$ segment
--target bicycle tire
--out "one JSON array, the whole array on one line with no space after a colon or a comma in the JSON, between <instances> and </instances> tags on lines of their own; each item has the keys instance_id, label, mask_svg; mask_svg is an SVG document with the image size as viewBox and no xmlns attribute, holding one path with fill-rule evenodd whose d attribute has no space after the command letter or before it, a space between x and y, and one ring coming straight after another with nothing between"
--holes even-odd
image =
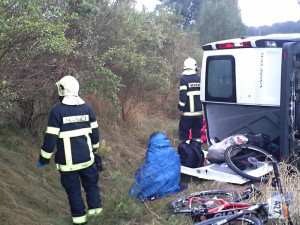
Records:
<instances>
[{"instance_id":1,"label":"bicycle tire","mask_svg":"<svg viewBox=\"0 0 300 225\"><path fill-rule=\"evenodd\" d=\"M246 173L241 170L232 162L231 155L233 151L240 149L242 149L242 151L245 149L251 150L261 154L271 161L272 162L277 162L277 161L273 155L272 155L268 152L258 147L251 145L246 144L243 144L239 145L232 145L227 148L224 154L225 161L232 170L239 175L251 181L258 182L267 182L268 180L268 178L264 177L258 177L252 176Z\"/></svg>"},{"instance_id":2,"label":"bicycle tire","mask_svg":"<svg viewBox=\"0 0 300 225\"><path fill-rule=\"evenodd\" d=\"M207 191L203 191L192 193L193 194L184 195L174 200L170 203L169 208L174 211L173 212L174 214L183 213L193 213L191 209L190 211L184 209L187 205L190 198L195 197L207 197L212 198L220 196L222 196L223 199L225 197L223 196L228 196L232 202L236 200L239 196L235 193L231 191L221 190L209 190Z\"/></svg>"},{"instance_id":3,"label":"bicycle tire","mask_svg":"<svg viewBox=\"0 0 300 225\"><path fill-rule=\"evenodd\" d=\"M247 225L263 225L263 224L260 219L254 216L250 216L244 215L243 217L237 218L237 220L225 223L224 224L225 225L236 225L240 224ZM228 218L228 216L219 216L221 217L217 217L206 220L195 224L196 225L213 225L222 221L223 220ZM223 225L223 222L222 224Z\"/></svg>"}]
</instances>

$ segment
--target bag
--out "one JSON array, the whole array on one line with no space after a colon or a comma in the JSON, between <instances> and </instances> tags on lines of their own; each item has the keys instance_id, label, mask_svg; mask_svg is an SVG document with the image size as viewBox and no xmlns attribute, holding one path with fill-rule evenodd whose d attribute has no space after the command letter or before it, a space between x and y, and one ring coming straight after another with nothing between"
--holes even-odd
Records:
<instances>
[{"instance_id":1,"label":"bag","mask_svg":"<svg viewBox=\"0 0 300 225\"><path fill-rule=\"evenodd\" d=\"M184 166L192 168L197 168L203 166L204 162L204 154L202 150L201 149L201 144L198 142L190 141L192 142L184 142L179 144L178 149L178 153L180 157L180 161L182 166Z\"/></svg>"},{"instance_id":2,"label":"bag","mask_svg":"<svg viewBox=\"0 0 300 225\"><path fill-rule=\"evenodd\" d=\"M261 134L247 133L244 135L249 139L247 143L247 144L256 146L261 148L265 150L267 150L270 143L270 136L266 134L260 133Z\"/></svg>"},{"instance_id":3,"label":"bag","mask_svg":"<svg viewBox=\"0 0 300 225\"><path fill-rule=\"evenodd\" d=\"M99 172L103 171L102 160L100 156L95 154L94 153L94 157L97 168Z\"/></svg>"},{"instance_id":4,"label":"bag","mask_svg":"<svg viewBox=\"0 0 300 225\"><path fill-rule=\"evenodd\" d=\"M248 139L245 135L239 134L237 134L226 138L220 142L214 144L209 147L208 150L207 158L206 159L211 163L215 163L220 164L225 162L224 154L225 152L228 147L234 144L243 144L247 143Z\"/></svg>"}]
</instances>

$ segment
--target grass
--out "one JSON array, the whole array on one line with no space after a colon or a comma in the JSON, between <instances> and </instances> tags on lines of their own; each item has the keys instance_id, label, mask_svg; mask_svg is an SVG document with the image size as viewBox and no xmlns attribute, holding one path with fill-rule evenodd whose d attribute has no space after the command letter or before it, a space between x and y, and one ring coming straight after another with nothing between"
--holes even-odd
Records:
<instances>
[{"instance_id":1,"label":"grass","mask_svg":"<svg viewBox=\"0 0 300 225\"><path fill-rule=\"evenodd\" d=\"M184 215L173 215L169 210L169 203L180 195L141 204L137 204L134 197L128 195L136 169L143 164L150 134L155 131L161 131L167 134L173 147L177 149L178 141L177 137L178 119L170 120L162 113L154 113L145 113L134 116L134 120L124 123L120 123L99 119L101 138L106 143L102 143L101 152L105 169L100 175L99 183L103 205L103 212L101 216L89 219L89 225L103 224L132 225L148 224L175 225L189 225L193 224L190 218ZM10 122L5 123L1 122L0 127L0 202L0 212L1 224L21 225L65 225L72 224L67 197L65 192L60 183L60 175L56 170L52 159L51 164L40 169L36 166L40 150L41 137L35 137L29 132ZM285 193L291 191L293 195L293 201L290 207L293 220L299 218L299 174L295 171L291 176L291 169L281 163L280 168ZM235 185L203 180L193 177L182 175L181 184L188 184L188 188L181 195L201 190L218 189L232 190L240 192L250 185ZM271 183L259 185L265 192L257 201L265 202L270 195Z\"/></svg>"}]
</instances>

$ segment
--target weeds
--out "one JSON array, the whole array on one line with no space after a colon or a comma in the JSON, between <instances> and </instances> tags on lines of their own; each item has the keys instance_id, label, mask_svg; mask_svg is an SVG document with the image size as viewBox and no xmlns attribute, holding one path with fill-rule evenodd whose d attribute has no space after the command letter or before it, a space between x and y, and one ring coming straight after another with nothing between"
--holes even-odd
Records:
<instances>
[{"instance_id":1,"label":"weeds","mask_svg":"<svg viewBox=\"0 0 300 225\"><path fill-rule=\"evenodd\" d=\"M178 126L178 119L170 120L162 113L153 114L149 111L142 111L129 122L121 123L110 121L100 120L101 142L99 152L103 159L105 171L101 172L99 182L103 207L103 212L101 216L89 219L89 224L94 225L98 224L135 225L147 224L176 225L189 225L194 224L189 216L181 215L173 215L169 210L169 205L178 195L139 205L134 198L128 195L136 169L144 163L144 159L150 134L155 131L161 131L166 133L171 141L171 145L176 149L178 144L177 134ZM41 169L36 166L40 149L40 138L33 137L31 133L9 122L0 122L0 201L0 216L3 224L59 225L66 225L71 224L71 217L66 194L60 183L60 175L56 170L52 158L50 164ZM298 207L300 199L299 193L300 178L298 170L294 167L281 163L280 168L282 185L286 193L292 192L292 200L290 204L291 215L293 219L300 217ZM242 192L249 184L240 186L236 185L203 180L182 174L181 184L188 184L188 188L179 195L182 195L198 191L215 189L232 190ZM263 195L252 201L267 202L272 190L271 181L267 184L259 184L263 191Z\"/></svg>"}]
</instances>

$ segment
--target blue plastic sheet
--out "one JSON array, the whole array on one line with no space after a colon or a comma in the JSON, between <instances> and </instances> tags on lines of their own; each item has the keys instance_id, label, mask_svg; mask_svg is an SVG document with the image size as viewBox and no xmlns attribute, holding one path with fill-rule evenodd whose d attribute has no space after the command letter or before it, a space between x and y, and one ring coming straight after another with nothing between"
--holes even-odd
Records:
<instances>
[{"instance_id":1,"label":"blue plastic sheet","mask_svg":"<svg viewBox=\"0 0 300 225\"><path fill-rule=\"evenodd\" d=\"M145 164L138 168L136 172L132 186L129 195L136 195L137 200L140 201L150 200L164 197L178 191L182 190L179 184L180 180L180 160L179 156L175 150L171 146L166 134L162 133L157 133L150 139L147 150Z\"/></svg>"}]
</instances>

